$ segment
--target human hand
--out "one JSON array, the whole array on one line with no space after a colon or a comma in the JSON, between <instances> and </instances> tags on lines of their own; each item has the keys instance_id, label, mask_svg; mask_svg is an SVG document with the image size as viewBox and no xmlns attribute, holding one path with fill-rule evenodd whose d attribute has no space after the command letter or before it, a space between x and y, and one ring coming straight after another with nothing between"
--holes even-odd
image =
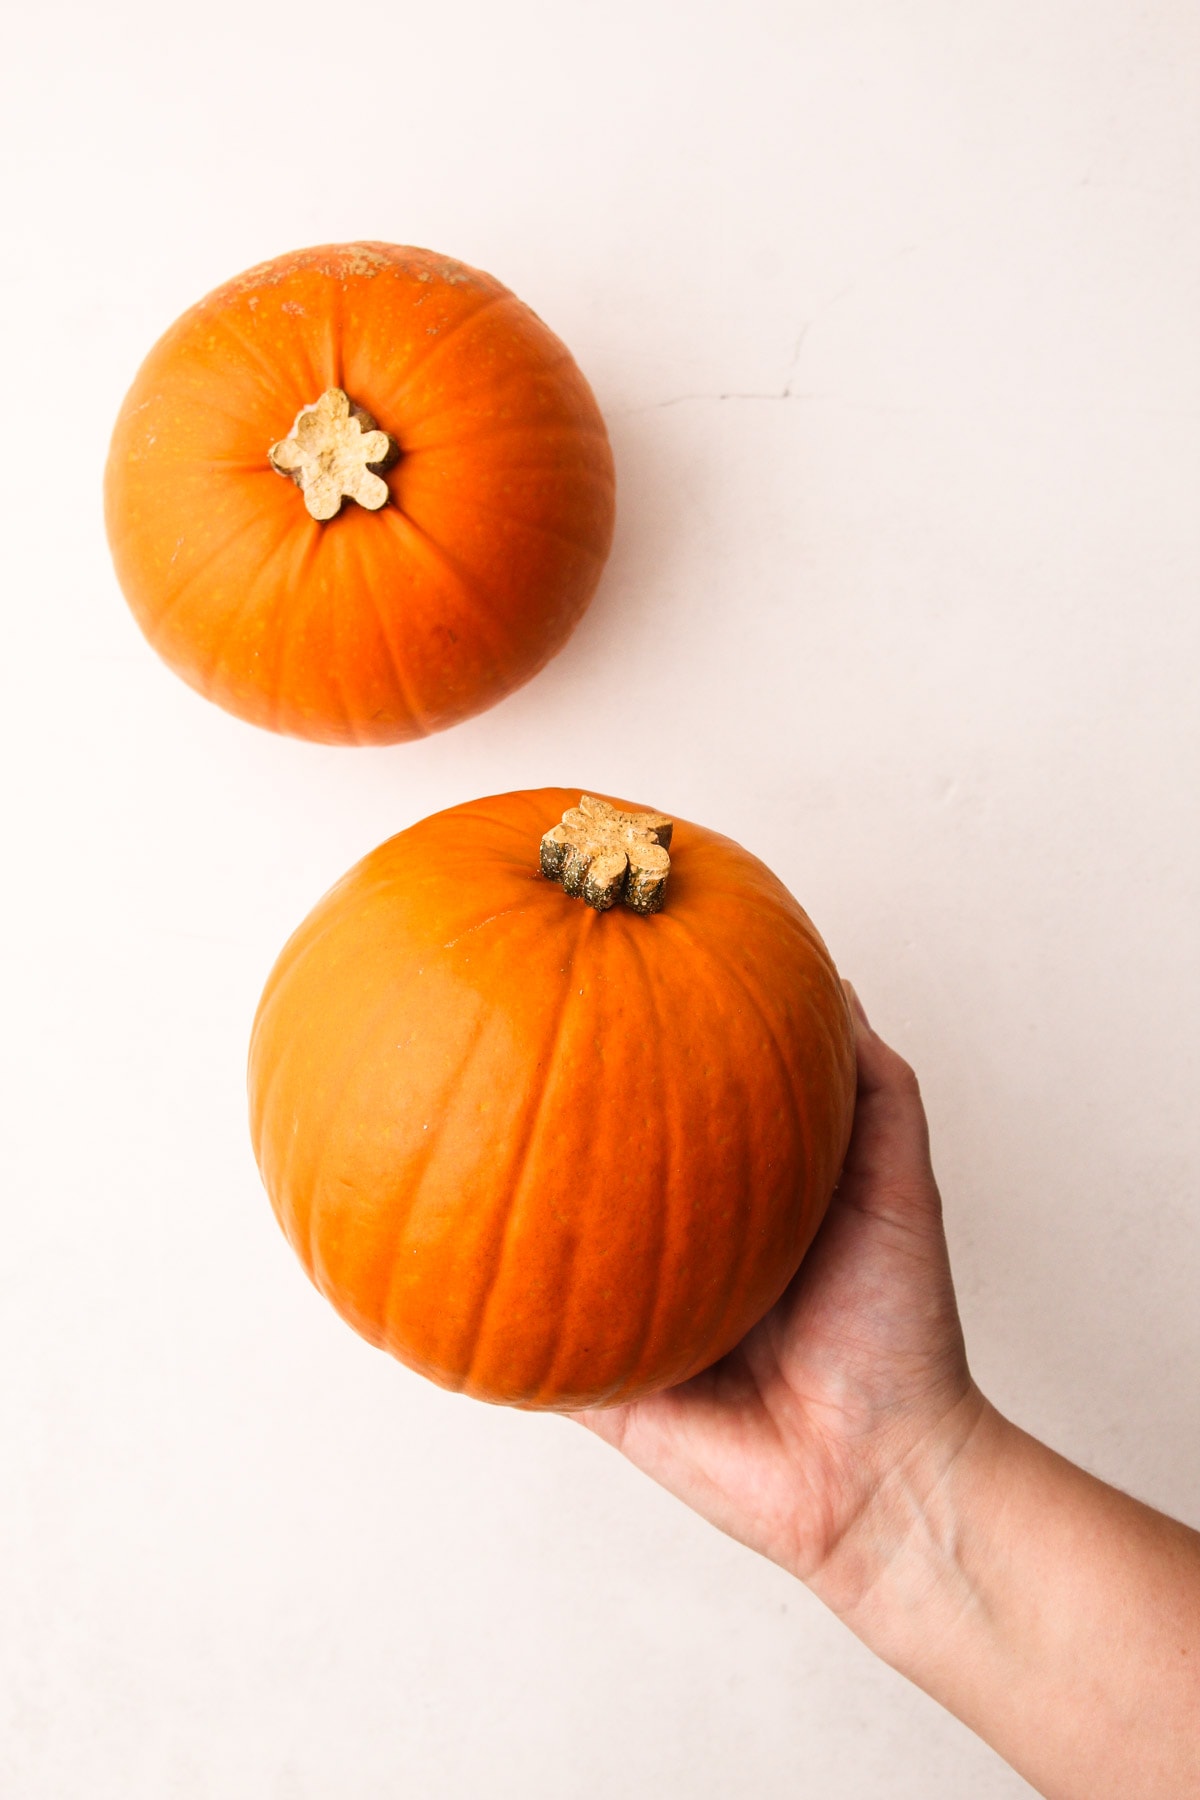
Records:
<instances>
[{"instance_id":1,"label":"human hand","mask_svg":"<svg viewBox=\"0 0 1200 1800\"><path fill-rule=\"evenodd\" d=\"M851 1144L829 1212L795 1279L769 1314L720 1363L680 1386L623 1406L574 1416L711 1522L813 1585L839 1610L853 1605L872 1581L881 1547L870 1523L879 1494L896 1482L933 1483L969 1437L986 1405L969 1378L917 1080L907 1065L871 1028L857 997L847 983L857 1031L858 1099Z\"/></svg>"},{"instance_id":2,"label":"human hand","mask_svg":"<svg viewBox=\"0 0 1200 1800\"><path fill-rule=\"evenodd\" d=\"M867 1644L981 1735L1049 1800L1194 1800L1200 1784L1200 1534L1094 1479L1004 1419L980 1394L968 1374L917 1082L910 1069L871 1029L854 992L848 989L857 1029L859 1099L845 1168L825 1222L794 1281L771 1312L718 1364L685 1384L622 1407L573 1415L709 1520L803 1579Z\"/></svg>"}]
</instances>

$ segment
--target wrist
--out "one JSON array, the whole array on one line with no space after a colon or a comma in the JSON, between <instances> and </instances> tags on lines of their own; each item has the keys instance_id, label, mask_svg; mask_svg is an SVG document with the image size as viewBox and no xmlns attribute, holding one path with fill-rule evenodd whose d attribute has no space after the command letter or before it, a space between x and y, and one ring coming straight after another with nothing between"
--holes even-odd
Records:
<instances>
[{"instance_id":1,"label":"wrist","mask_svg":"<svg viewBox=\"0 0 1200 1800\"><path fill-rule=\"evenodd\" d=\"M874 1487L869 1502L808 1582L865 1644L977 1732L1041 1793L1059 1800L1125 1800L1132 1794L1183 1800L1200 1792L1196 1722L1200 1688L1195 1650L1200 1639L1200 1536L1088 1475L1009 1422L974 1389Z\"/></svg>"},{"instance_id":2,"label":"wrist","mask_svg":"<svg viewBox=\"0 0 1200 1800\"><path fill-rule=\"evenodd\" d=\"M994 1477L1012 1428L972 1383L959 1399L899 1456L893 1455L846 1530L806 1583L872 1650L897 1667L908 1664L910 1643L929 1643L929 1632L944 1632L954 1621L980 1604L969 1555L970 1532L995 1485Z\"/></svg>"}]
</instances>

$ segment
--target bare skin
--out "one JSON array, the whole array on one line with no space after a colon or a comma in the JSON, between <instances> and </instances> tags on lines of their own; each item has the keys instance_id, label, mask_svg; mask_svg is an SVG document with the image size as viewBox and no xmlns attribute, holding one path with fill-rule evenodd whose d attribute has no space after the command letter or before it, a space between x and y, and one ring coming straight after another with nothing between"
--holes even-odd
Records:
<instances>
[{"instance_id":1,"label":"bare skin","mask_svg":"<svg viewBox=\"0 0 1200 1800\"><path fill-rule=\"evenodd\" d=\"M854 1132L838 1194L800 1274L770 1314L720 1364L682 1386L625 1407L576 1416L716 1526L775 1561L810 1586L862 1640L972 1727L1050 1800L1196 1800L1200 1793L1200 1535L1097 1481L1002 1419L970 1379L916 1076L871 1028L853 990L849 990L858 1023L859 1092Z\"/></svg>"}]
</instances>

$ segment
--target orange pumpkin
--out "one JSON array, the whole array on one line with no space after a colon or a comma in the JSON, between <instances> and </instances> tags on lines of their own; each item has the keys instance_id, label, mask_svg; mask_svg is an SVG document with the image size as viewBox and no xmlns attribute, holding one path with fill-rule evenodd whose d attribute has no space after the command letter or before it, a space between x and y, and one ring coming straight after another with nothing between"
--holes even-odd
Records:
<instances>
[{"instance_id":1,"label":"orange pumpkin","mask_svg":"<svg viewBox=\"0 0 1200 1800\"><path fill-rule=\"evenodd\" d=\"M253 1030L248 1079L255 1154L280 1223L316 1286L366 1339L442 1385L522 1407L568 1409L615 1404L690 1377L727 1352L775 1301L795 1271L825 1212L847 1145L856 1087L852 1029L842 988L824 945L799 905L767 867L733 842L697 825L677 823L668 849L643 853L671 866L667 889L650 895L644 915L591 892L609 853L574 849L569 826L538 843L579 792L546 788L457 805L400 833L357 864L316 907L285 947L266 985ZM568 862L559 882L540 871L549 851ZM620 843L652 840L617 820Z\"/></svg>"},{"instance_id":2,"label":"orange pumpkin","mask_svg":"<svg viewBox=\"0 0 1200 1800\"><path fill-rule=\"evenodd\" d=\"M118 577L143 632L162 657L198 691L255 724L330 743L386 743L438 730L493 704L533 675L564 642L592 596L610 545L614 512L612 456L592 391L564 347L533 313L492 277L424 250L364 242L285 255L228 282L186 313L152 349L117 419L106 477L106 519Z\"/></svg>"}]
</instances>

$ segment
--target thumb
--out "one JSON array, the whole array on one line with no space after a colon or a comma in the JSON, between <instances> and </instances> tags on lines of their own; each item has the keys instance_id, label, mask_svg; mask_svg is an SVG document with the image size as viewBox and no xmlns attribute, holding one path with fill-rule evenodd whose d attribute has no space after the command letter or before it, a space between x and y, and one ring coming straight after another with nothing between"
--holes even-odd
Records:
<instances>
[{"instance_id":1,"label":"thumb","mask_svg":"<svg viewBox=\"0 0 1200 1800\"><path fill-rule=\"evenodd\" d=\"M941 1206L931 1164L927 1121L917 1078L911 1066L872 1029L858 994L848 982L844 984L855 1024L858 1079L856 1108L852 1135L839 1186L844 1197L865 1211L882 1216L906 1218L912 1224L923 1218L940 1222Z\"/></svg>"}]
</instances>

